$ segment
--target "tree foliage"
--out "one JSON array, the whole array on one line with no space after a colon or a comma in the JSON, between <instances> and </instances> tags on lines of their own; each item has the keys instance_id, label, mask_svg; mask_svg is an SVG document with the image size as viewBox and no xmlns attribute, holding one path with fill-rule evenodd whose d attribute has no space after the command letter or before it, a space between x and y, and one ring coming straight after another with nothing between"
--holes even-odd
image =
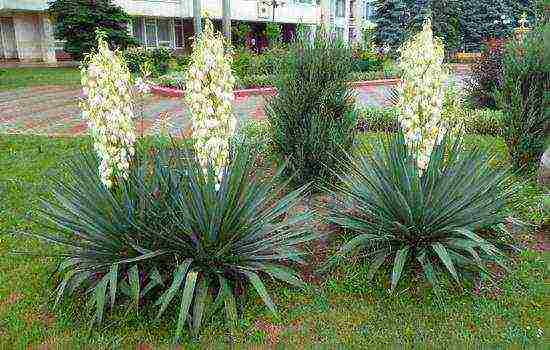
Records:
<instances>
[{"instance_id":1,"label":"tree foliage","mask_svg":"<svg viewBox=\"0 0 550 350\"><path fill-rule=\"evenodd\" d=\"M49 3L49 14L55 19L55 23L54 35L56 39L65 41L64 50L74 58L79 60L99 46L96 37L96 32L99 28L105 35L106 40L111 48L124 48L138 45L137 40L128 34L127 30L131 17L120 7L115 5L109 0L55 0Z\"/></svg>"},{"instance_id":2,"label":"tree foliage","mask_svg":"<svg viewBox=\"0 0 550 350\"><path fill-rule=\"evenodd\" d=\"M525 12L530 21L534 22L536 0L377 0L377 21L376 37L378 44L388 46L394 50L406 40L408 36L417 32L421 29L423 22L427 17L431 17L435 36L443 39L447 50L465 49L469 51L478 51L486 39L501 38L509 35L516 26L521 15Z\"/></svg>"},{"instance_id":3,"label":"tree foliage","mask_svg":"<svg viewBox=\"0 0 550 350\"><path fill-rule=\"evenodd\" d=\"M393 49L399 47L404 40L405 32L405 24L408 20L408 13L405 0L378 0L376 3L377 7L376 28L376 40L379 45L386 45Z\"/></svg>"}]
</instances>

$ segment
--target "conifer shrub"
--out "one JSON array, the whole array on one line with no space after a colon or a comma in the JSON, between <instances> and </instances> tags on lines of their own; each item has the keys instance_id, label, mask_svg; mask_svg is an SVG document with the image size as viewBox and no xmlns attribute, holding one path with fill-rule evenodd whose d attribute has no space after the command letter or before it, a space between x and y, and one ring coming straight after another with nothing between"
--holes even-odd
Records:
<instances>
[{"instance_id":1,"label":"conifer shrub","mask_svg":"<svg viewBox=\"0 0 550 350\"><path fill-rule=\"evenodd\" d=\"M504 111L503 130L503 136L507 145L512 164L518 170L522 172L529 172L534 170L542 155L550 134L550 62L543 38L550 36L550 23L533 30L521 41L511 41L506 48L503 64L503 81L502 86L495 94L498 108Z\"/></svg>"},{"instance_id":2,"label":"conifer shrub","mask_svg":"<svg viewBox=\"0 0 550 350\"><path fill-rule=\"evenodd\" d=\"M301 36L290 46L290 58L284 67L279 70L275 85L279 93L266 103L266 114L271 127L274 150L282 160L288 163L288 174L293 175L296 184L303 184L322 179L326 180L334 176L331 169L336 160L351 149L354 142L357 122L357 112L354 105L354 90L347 82L347 78L352 68L352 50L336 36L322 28L312 40Z\"/></svg>"}]
</instances>

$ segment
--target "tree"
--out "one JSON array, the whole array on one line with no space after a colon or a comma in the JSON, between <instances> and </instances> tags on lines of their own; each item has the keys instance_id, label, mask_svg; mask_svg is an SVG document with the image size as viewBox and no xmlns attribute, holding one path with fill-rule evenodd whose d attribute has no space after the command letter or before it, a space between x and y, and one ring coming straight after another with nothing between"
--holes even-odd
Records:
<instances>
[{"instance_id":1,"label":"tree","mask_svg":"<svg viewBox=\"0 0 550 350\"><path fill-rule=\"evenodd\" d=\"M546 0L506 0L507 4L511 11L514 18L514 25L518 25L518 21L523 14L523 13L527 14L529 21L533 24L535 20L538 3L544 2Z\"/></svg>"},{"instance_id":2,"label":"tree","mask_svg":"<svg viewBox=\"0 0 550 350\"><path fill-rule=\"evenodd\" d=\"M433 4L439 1L427 0L406 0L406 3L409 14L408 15L408 32L413 33L417 33L421 31L426 20L432 18L432 10Z\"/></svg>"},{"instance_id":3,"label":"tree","mask_svg":"<svg viewBox=\"0 0 550 350\"><path fill-rule=\"evenodd\" d=\"M460 23L462 36L466 51L478 51L485 40L492 38L502 38L510 34L514 27L513 14L510 8L504 0L462 0Z\"/></svg>"},{"instance_id":4,"label":"tree","mask_svg":"<svg viewBox=\"0 0 550 350\"><path fill-rule=\"evenodd\" d=\"M399 47L404 41L406 37L407 25L409 14L405 0L377 0L376 4L377 10L375 39L378 44L382 46L387 45L393 50Z\"/></svg>"},{"instance_id":5,"label":"tree","mask_svg":"<svg viewBox=\"0 0 550 350\"><path fill-rule=\"evenodd\" d=\"M120 7L115 5L109 0L55 0L49 3L49 14L55 19L55 23L54 35L56 39L65 41L64 50L68 53L75 59L79 60L98 47L98 42L96 38L96 30L100 28L105 35L105 38L111 48L124 48L138 45L137 40L128 34L127 27L132 18Z\"/></svg>"},{"instance_id":6,"label":"tree","mask_svg":"<svg viewBox=\"0 0 550 350\"><path fill-rule=\"evenodd\" d=\"M461 48L462 41L460 28L461 8L461 0L438 0L432 2L431 6L433 31L435 36L442 39L445 45L446 51L455 51Z\"/></svg>"}]
</instances>

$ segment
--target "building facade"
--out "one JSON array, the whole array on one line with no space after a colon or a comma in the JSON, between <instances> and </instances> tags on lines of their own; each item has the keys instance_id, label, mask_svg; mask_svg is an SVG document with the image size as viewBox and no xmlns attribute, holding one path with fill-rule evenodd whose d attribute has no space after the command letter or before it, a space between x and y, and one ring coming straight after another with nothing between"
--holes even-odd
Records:
<instances>
[{"instance_id":1,"label":"building facade","mask_svg":"<svg viewBox=\"0 0 550 350\"><path fill-rule=\"evenodd\" d=\"M360 41L363 28L375 25L374 21L376 13L375 0L321 0L321 22L333 27L336 32L344 40L351 43Z\"/></svg>"},{"instance_id":2,"label":"building facade","mask_svg":"<svg viewBox=\"0 0 550 350\"><path fill-rule=\"evenodd\" d=\"M369 4L374 0L235 0L231 0L231 18L235 21L260 24L270 22L295 26L299 24L312 26L324 23L334 27L344 40L357 40L360 36L360 29L364 22L369 20ZM63 43L54 40L52 22L46 14L47 0L0 0L0 59L6 60L13 59L21 61L42 61L51 63L67 57L62 50ZM129 30L143 46L150 47L162 46L177 49L189 48L193 28L192 21L193 13L192 0L113 0L134 18L129 25ZM211 19L222 20L222 0L202 0L201 6ZM275 1L277 6L272 6Z\"/></svg>"}]
</instances>

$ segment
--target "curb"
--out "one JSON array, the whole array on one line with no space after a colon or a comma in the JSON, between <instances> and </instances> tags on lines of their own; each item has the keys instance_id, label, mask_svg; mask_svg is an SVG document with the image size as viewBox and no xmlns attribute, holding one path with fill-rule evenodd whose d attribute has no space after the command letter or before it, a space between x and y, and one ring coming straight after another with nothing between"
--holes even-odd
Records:
<instances>
[{"instance_id":1,"label":"curb","mask_svg":"<svg viewBox=\"0 0 550 350\"><path fill-rule=\"evenodd\" d=\"M276 89L273 87L263 87L259 88L255 88L235 90L233 91L235 99L247 98L245 97L260 95L272 95L276 94ZM350 82L350 85L356 88L387 85L390 86L397 85L400 81L400 79L383 79L381 80L376 80L362 81ZM183 97L185 93L184 90L159 86L155 85L150 85L150 91L155 94L167 97Z\"/></svg>"}]
</instances>

